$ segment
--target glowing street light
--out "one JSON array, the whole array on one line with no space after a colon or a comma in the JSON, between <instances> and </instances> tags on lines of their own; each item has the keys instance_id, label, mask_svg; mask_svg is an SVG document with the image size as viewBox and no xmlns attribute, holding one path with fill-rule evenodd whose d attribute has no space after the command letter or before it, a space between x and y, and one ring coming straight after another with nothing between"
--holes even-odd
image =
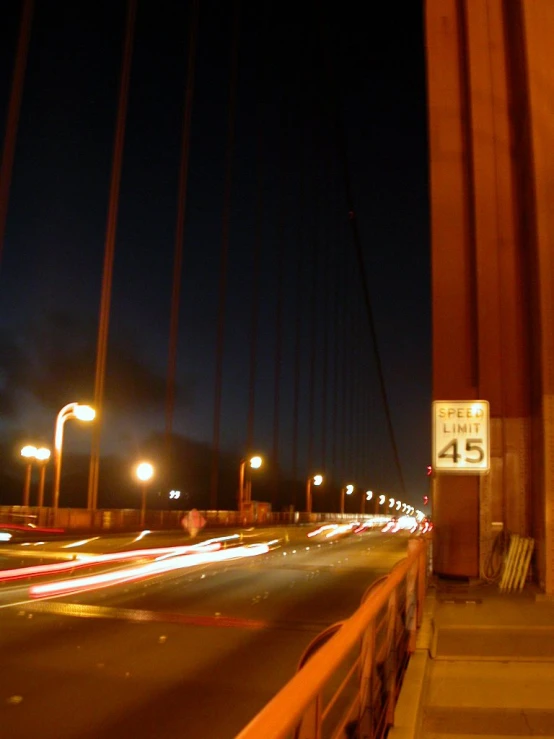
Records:
<instances>
[{"instance_id":1,"label":"glowing street light","mask_svg":"<svg viewBox=\"0 0 554 739\"><path fill-rule=\"evenodd\" d=\"M52 501L52 506L55 511L58 507L59 499L59 492L61 476L61 467L64 425L67 420L76 419L85 422L90 422L94 420L96 413L94 409L88 405L72 402L63 407L58 413L55 426L54 443L54 481Z\"/></svg>"},{"instance_id":2,"label":"glowing street light","mask_svg":"<svg viewBox=\"0 0 554 739\"><path fill-rule=\"evenodd\" d=\"M36 454L36 447L28 445L21 449L21 456L27 459L26 469L23 492L23 497L22 506L28 506L29 502L30 485L31 481L32 467L32 460Z\"/></svg>"},{"instance_id":3,"label":"glowing street light","mask_svg":"<svg viewBox=\"0 0 554 739\"><path fill-rule=\"evenodd\" d=\"M345 495L352 495L354 491L354 484L348 484L341 488L341 514L344 514L345 502Z\"/></svg>"},{"instance_id":4,"label":"glowing street light","mask_svg":"<svg viewBox=\"0 0 554 739\"><path fill-rule=\"evenodd\" d=\"M361 514L364 515L365 513L365 503L371 501L373 498L373 491L369 490L368 489L362 497L361 495Z\"/></svg>"},{"instance_id":5,"label":"glowing street light","mask_svg":"<svg viewBox=\"0 0 554 739\"><path fill-rule=\"evenodd\" d=\"M245 507L245 503L250 502L250 487L245 484L245 477L246 465L248 464L251 469L259 469L263 463L263 458L257 454L247 459L242 459L239 468L239 479L238 502L238 509L241 513Z\"/></svg>"},{"instance_id":6,"label":"glowing street light","mask_svg":"<svg viewBox=\"0 0 554 739\"><path fill-rule=\"evenodd\" d=\"M29 506L30 490L32 471L32 464L35 462L40 464L40 471L38 497L37 507L42 507L43 503L45 471L46 463L50 457L50 449L43 447L37 447L30 445L26 445L21 450L21 456L27 460L26 471L23 495L23 506Z\"/></svg>"},{"instance_id":7,"label":"glowing street light","mask_svg":"<svg viewBox=\"0 0 554 739\"><path fill-rule=\"evenodd\" d=\"M137 477L141 484L141 504L140 527L144 529L146 505L146 496L148 483L152 478L154 474L154 468L151 463L144 461L136 466L135 472Z\"/></svg>"},{"instance_id":8,"label":"glowing street light","mask_svg":"<svg viewBox=\"0 0 554 739\"><path fill-rule=\"evenodd\" d=\"M324 479L321 474L316 474L308 478L306 486L306 511L309 515L312 511L312 485L318 486L322 485Z\"/></svg>"},{"instance_id":9,"label":"glowing street light","mask_svg":"<svg viewBox=\"0 0 554 739\"><path fill-rule=\"evenodd\" d=\"M400 509L402 505L401 501L397 501L396 504L396 510L400 510Z\"/></svg>"},{"instance_id":10,"label":"glowing street light","mask_svg":"<svg viewBox=\"0 0 554 739\"><path fill-rule=\"evenodd\" d=\"M392 508L395 504L395 499L393 498L389 498L389 508Z\"/></svg>"},{"instance_id":11,"label":"glowing street light","mask_svg":"<svg viewBox=\"0 0 554 739\"><path fill-rule=\"evenodd\" d=\"M154 470L153 466L147 462L143 462L137 465L136 472L137 478L142 482L147 482L152 478Z\"/></svg>"},{"instance_id":12,"label":"glowing street light","mask_svg":"<svg viewBox=\"0 0 554 739\"><path fill-rule=\"evenodd\" d=\"M382 493L379 497L379 505L384 505L386 501L386 496L383 494Z\"/></svg>"},{"instance_id":13,"label":"glowing street light","mask_svg":"<svg viewBox=\"0 0 554 739\"><path fill-rule=\"evenodd\" d=\"M21 456L27 460L24 484L22 506L29 506L29 501L32 467L32 460L35 456L37 450L35 446L27 445L21 449Z\"/></svg>"}]
</instances>

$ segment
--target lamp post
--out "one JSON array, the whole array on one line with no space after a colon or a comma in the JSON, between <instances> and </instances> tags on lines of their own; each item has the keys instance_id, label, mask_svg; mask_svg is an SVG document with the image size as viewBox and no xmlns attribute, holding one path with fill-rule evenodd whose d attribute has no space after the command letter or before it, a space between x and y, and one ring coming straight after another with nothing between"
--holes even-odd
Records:
<instances>
[{"instance_id":1,"label":"lamp post","mask_svg":"<svg viewBox=\"0 0 554 739\"><path fill-rule=\"evenodd\" d=\"M365 513L365 503L371 501L373 498L373 491L369 490L368 489L362 497L361 495L361 514L364 515Z\"/></svg>"},{"instance_id":2,"label":"lamp post","mask_svg":"<svg viewBox=\"0 0 554 739\"><path fill-rule=\"evenodd\" d=\"M59 500L59 492L61 476L61 467L64 423L68 420L74 418L81 421L88 422L94 420L96 414L94 409L87 405L72 402L63 407L58 413L55 426L54 443L54 480L52 500L52 508L57 511Z\"/></svg>"},{"instance_id":3,"label":"lamp post","mask_svg":"<svg viewBox=\"0 0 554 739\"><path fill-rule=\"evenodd\" d=\"M21 456L27 460L23 494L22 506L28 506L30 501L30 491L32 472L32 466L33 462L40 463L40 471L38 500L37 505L41 508L44 491L44 476L46 463L50 457L50 450L44 447L38 448L32 445L26 445L21 450Z\"/></svg>"},{"instance_id":4,"label":"lamp post","mask_svg":"<svg viewBox=\"0 0 554 739\"><path fill-rule=\"evenodd\" d=\"M312 510L312 485L318 486L322 485L324 479L321 474L316 474L308 478L306 486L306 513L311 514Z\"/></svg>"},{"instance_id":5,"label":"lamp post","mask_svg":"<svg viewBox=\"0 0 554 739\"><path fill-rule=\"evenodd\" d=\"M258 455L254 455L248 459L242 459L240 463L239 470L238 508L238 512L242 513L245 507L245 503L250 502L250 489L248 485L245 485L246 469L247 464L253 469L257 469L261 467L263 463L262 457Z\"/></svg>"},{"instance_id":6,"label":"lamp post","mask_svg":"<svg viewBox=\"0 0 554 739\"><path fill-rule=\"evenodd\" d=\"M342 487L341 490L341 514L344 514L345 504L345 495L351 495L354 491L354 484L349 484Z\"/></svg>"},{"instance_id":7,"label":"lamp post","mask_svg":"<svg viewBox=\"0 0 554 739\"><path fill-rule=\"evenodd\" d=\"M31 445L27 445L21 449L21 456L27 460L24 481L22 505L25 507L29 505L30 488L32 469L32 459L35 459L37 448Z\"/></svg>"},{"instance_id":8,"label":"lamp post","mask_svg":"<svg viewBox=\"0 0 554 739\"><path fill-rule=\"evenodd\" d=\"M38 508L42 508L44 503L44 496L45 480L46 466L51 455L50 449L46 448L39 448L37 451L36 458L39 465L40 472L39 475L39 481L37 503Z\"/></svg>"},{"instance_id":9,"label":"lamp post","mask_svg":"<svg viewBox=\"0 0 554 739\"><path fill-rule=\"evenodd\" d=\"M141 484L141 502L140 523L140 527L144 528L145 521L146 501L146 496L148 483L154 475L154 469L152 464L148 462L141 462L136 467L136 475Z\"/></svg>"}]
</instances>

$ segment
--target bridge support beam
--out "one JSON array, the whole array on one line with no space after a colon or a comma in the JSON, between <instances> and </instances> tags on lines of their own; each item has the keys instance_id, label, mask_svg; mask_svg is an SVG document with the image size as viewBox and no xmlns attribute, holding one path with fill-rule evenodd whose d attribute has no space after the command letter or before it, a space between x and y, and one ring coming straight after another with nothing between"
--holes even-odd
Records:
<instances>
[{"instance_id":1,"label":"bridge support beam","mask_svg":"<svg viewBox=\"0 0 554 739\"><path fill-rule=\"evenodd\" d=\"M491 550L499 530L536 538L535 577L547 593L554 593L554 49L554 3L550 0L426 0L426 24L431 204L433 332L433 398L441 400L488 399L491 411L491 473L484 477L440 474L433 478L433 508L436 536L434 551L436 573L452 576L485 577L491 574Z\"/></svg>"}]
</instances>

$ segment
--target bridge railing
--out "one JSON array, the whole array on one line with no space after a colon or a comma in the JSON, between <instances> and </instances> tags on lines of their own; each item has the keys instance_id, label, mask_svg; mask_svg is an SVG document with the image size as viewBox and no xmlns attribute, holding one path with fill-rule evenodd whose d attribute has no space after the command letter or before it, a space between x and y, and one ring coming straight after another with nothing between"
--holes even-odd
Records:
<instances>
[{"instance_id":1,"label":"bridge railing","mask_svg":"<svg viewBox=\"0 0 554 739\"><path fill-rule=\"evenodd\" d=\"M409 540L408 556L396 565L389 575L378 581L365 595L361 606L350 618L329 628L314 640L303 656L297 673L235 739L346 739L351 736L366 739L383 738L394 721L394 713L403 675L411 653L415 650L417 630L421 623L427 573L427 543L422 537Z\"/></svg>"},{"instance_id":2,"label":"bridge railing","mask_svg":"<svg viewBox=\"0 0 554 739\"><path fill-rule=\"evenodd\" d=\"M59 508L55 510L49 507L0 506L0 523L29 523L39 526L54 526L68 530L82 530L87 529L116 531L135 530L140 527L140 511L136 509L104 509L91 511L81 508ZM234 527L248 525L266 526L317 523L323 521L342 522L359 521L375 521L376 525L388 519L387 516L329 513L279 512L265 512L261 515L253 514L242 514L237 511L228 511L224 510L212 511L201 511L209 527ZM150 529L182 529L181 520L187 511L177 510L150 509L146 511L144 527Z\"/></svg>"}]
</instances>

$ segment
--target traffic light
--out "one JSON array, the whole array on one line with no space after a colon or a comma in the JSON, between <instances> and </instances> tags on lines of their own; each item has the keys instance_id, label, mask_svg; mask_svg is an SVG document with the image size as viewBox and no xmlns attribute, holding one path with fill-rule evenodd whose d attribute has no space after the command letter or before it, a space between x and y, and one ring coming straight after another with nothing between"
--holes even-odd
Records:
<instances>
[{"instance_id":1,"label":"traffic light","mask_svg":"<svg viewBox=\"0 0 554 739\"><path fill-rule=\"evenodd\" d=\"M427 465L426 471L426 475L429 476L431 476L433 471L432 465Z\"/></svg>"},{"instance_id":2,"label":"traffic light","mask_svg":"<svg viewBox=\"0 0 554 739\"><path fill-rule=\"evenodd\" d=\"M423 498L424 505L427 505L429 501L429 497L428 495L424 495Z\"/></svg>"}]
</instances>

